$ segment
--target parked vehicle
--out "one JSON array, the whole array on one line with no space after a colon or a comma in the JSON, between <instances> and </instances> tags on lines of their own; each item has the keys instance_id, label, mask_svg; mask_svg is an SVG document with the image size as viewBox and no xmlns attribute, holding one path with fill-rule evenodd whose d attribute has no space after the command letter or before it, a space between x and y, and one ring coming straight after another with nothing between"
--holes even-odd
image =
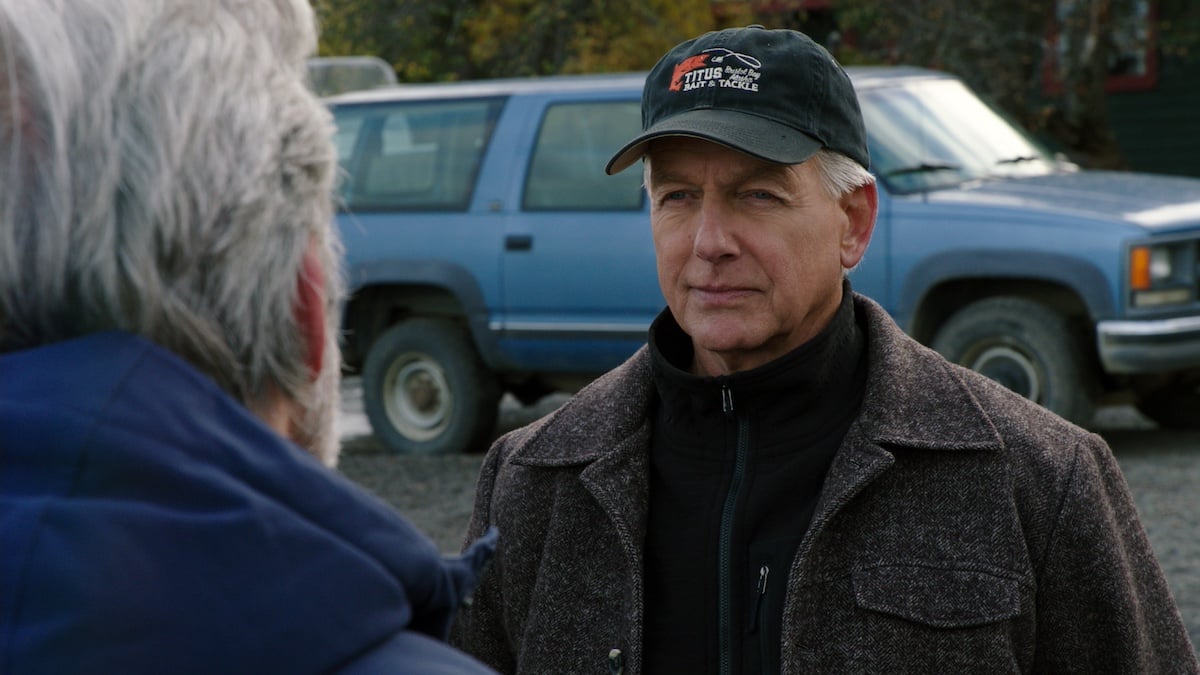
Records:
<instances>
[{"instance_id":1,"label":"parked vehicle","mask_svg":"<svg viewBox=\"0 0 1200 675\"><path fill-rule=\"evenodd\" d=\"M554 390L572 390L622 361L645 341L645 329L664 304L657 280L640 171L604 176L603 166L612 153L639 130L642 73L406 86L327 98L337 123L339 155L344 172L339 219L353 295L345 310L347 364L362 371L364 406L378 439L401 453L480 450L494 429L499 398L505 390L528 403ZM1084 171L1049 154L951 75L906 67L849 68L862 102L880 194L879 222L866 258L852 274L853 287L879 301L912 336L1080 424L1089 424L1104 398L1123 394L1162 426L1200 426L1200 179Z\"/></svg>"},{"instance_id":2,"label":"parked vehicle","mask_svg":"<svg viewBox=\"0 0 1200 675\"><path fill-rule=\"evenodd\" d=\"M376 56L339 56L335 57L310 57L306 64L309 87L319 96L329 96L346 92L377 87L392 86L397 84L396 72L391 65Z\"/></svg>"}]
</instances>

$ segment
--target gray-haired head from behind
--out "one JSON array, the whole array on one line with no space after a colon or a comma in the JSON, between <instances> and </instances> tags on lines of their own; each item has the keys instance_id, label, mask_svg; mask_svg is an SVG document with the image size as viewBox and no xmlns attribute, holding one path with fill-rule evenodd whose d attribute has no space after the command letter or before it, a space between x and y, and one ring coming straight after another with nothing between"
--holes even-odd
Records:
<instances>
[{"instance_id":1,"label":"gray-haired head from behind","mask_svg":"<svg viewBox=\"0 0 1200 675\"><path fill-rule=\"evenodd\" d=\"M330 115L304 85L304 59L315 48L315 22L307 0L0 0L0 352L27 348L103 330L118 329L139 333L184 357L256 412L275 390L307 409L324 408L318 419L292 420L309 433L326 463L332 463L332 428L339 361L335 339L326 344L323 374L315 386L296 313L297 281L307 248L315 241L325 276L329 336L336 336L342 293L339 246L331 224L331 194L336 164Z\"/></svg>"}]
</instances>

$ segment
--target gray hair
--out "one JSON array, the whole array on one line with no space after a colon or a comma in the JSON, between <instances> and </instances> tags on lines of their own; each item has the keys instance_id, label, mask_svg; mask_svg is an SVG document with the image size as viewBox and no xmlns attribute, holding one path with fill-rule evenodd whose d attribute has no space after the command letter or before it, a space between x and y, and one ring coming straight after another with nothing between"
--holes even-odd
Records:
<instances>
[{"instance_id":1,"label":"gray hair","mask_svg":"<svg viewBox=\"0 0 1200 675\"><path fill-rule=\"evenodd\" d=\"M825 190L836 199L852 192L860 187L875 183L875 176L856 161L840 153L823 148L818 150L812 159L815 162ZM847 277L852 270L857 268L857 266L850 268L843 267L843 277Z\"/></svg>"},{"instance_id":2,"label":"gray hair","mask_svg":"<svg viewBox=\"0 0 1200 675\"><path fill-rule=\"evenodd\" d=\"M863 186L871 184L875 181L874 175L856 161L840 153L821 147L811 159L815 162L824 187L828 194L835 198L839 198Z\"/></svg>"},{"instance_id":3,"label":"gray hair","mask_svg":"<svg viewBox=\"0 0 1200 675\"><path fill-rule=\"evenodd\" d=\"M0 352L18 350L113 328L138 333L184 357L253 410L273 388L302 403L315 394L295 311L298 279L307 248L315 241L325 273L329 335L336 335L343 290L339 244L332 226L332 185L336 168L331 117L304 84L304 59L315 47L316 22L307 0L0 0ZM338 370L336 343L326 349L326 369Z\"/></svg>"}]
</instances>

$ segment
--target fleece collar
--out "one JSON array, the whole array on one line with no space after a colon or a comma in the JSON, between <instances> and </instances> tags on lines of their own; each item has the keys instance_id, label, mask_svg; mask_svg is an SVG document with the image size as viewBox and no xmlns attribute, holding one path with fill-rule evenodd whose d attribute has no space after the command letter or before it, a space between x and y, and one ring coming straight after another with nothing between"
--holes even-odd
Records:
<instances>
[{"instance_id":1,"label":"fleece collar","mask_svg":"<svg viewBox=\"0 0 1200 675\"><path fill-rule=\"evenodd\" d=\"M1002 439L966 381L969 374L904 334L880 305L856 292L853 296L856 314L865 317L868 372L865 397L857 424L864 439L874 445L951 451L966 450L1001 450ZM533 424L528 441L513 453L512 462L534 466L568 466L591 462L627 445L634 436L644 435L655 396L650 351L645 346L622 365L590 384L557 410Z\"/></svg>"}]
</instances>

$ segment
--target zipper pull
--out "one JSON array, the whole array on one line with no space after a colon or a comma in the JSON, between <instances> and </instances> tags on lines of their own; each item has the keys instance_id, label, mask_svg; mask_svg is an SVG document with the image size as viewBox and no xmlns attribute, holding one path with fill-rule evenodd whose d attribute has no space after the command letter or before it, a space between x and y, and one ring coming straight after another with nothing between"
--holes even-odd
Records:
<instances>
[{"instance_id":1,"label":"zipper pull","mask_svg":"<svg viewBox=\"0 0 1200 675\"><path fill-rule=\"evenodd\" d=\"M750 632L757 631L762 612L769 574L769 565L763 564L760 568L758 581L756 587L757 596L755 606L755 610L751 620Z\"/></svg>"},{"instance_id":2,"label":"zipper pull","mask_svg":"<svg viewBox=\"0 0 1200 675\"><path fill-rule=\"evenodd\" d=\"M734 410L733 397L732 391L728 384L722 384L721 388L722 408L723 413L727 416L732 416Z\"/></svg>"},{"instance_id":3,"label":"zipper pull","mask_svg":"<svg viewBox=\"0 0 1200 675\"><path fill-rule=\"evenodd\" d=\"M623 675L624 671L625 661L624 656L621 650L617 648L610 649L608 657L608 667L610 675Z\"/></svg>"}]
</instances>

